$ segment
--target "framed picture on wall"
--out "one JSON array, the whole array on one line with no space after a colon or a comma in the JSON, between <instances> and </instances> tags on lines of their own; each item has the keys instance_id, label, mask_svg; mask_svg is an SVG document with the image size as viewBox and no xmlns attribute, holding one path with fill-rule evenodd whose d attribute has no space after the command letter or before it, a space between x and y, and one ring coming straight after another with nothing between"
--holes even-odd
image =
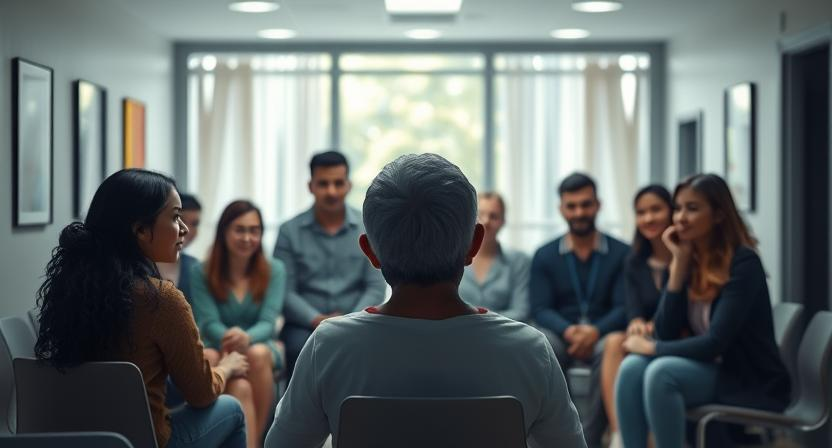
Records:
<instances>
[{"instance_id":1,"label":"framed picture on wall","mask_svg":"<svg viewBox=\"0 0 832 448\"><path fill-rule=\"evenodd\" d=\"M12 63L12 100L13 180L13 226L30 226L45 225L52 222L53 180L53 69L21 58L13 58Z\"/></svg>"},{"instance_id":2,"label":"framed picture on wall","mask_svg":"<svg viewBox=\"0 0 832 448\"><path fill-rule=\"evenodd\" d=\"M124 98L123 103L123 132L124 168L145 168L146 147L145 145L146 127L146 117L145 106L142 102L129 98Z\"/></svg>"},{"instance_id":3,"label":"framed picture on wall","mask_svg":"<svg viewBox=\"0 0 832 448\"><path fill-rule=\"evenodd\" d=\"M701 172L702 168L702 146L703 124L703 114L701 110L682 117L678 120L678 175L679 179L683 179L691 175Z\"/></svg>"},{"instance_id":4,"label":"framed picture on wall","mask_svg":"<svg viewBox=\"0 0 832 448\"><path fill-rule=\"evenodd\" d=\"M96 190L106 175L106 90L100 86L84 80L77 80L74 84L74 139L75 143L74 160L74 177L75 181L74 208L74 216L80 219L84 218L87 209Z\"/></svg>"},{"instance_id":5,"label":"framed picture on wall","mask_svg":"<svg viewBox=\"0 0 832 448\"><path fill-rule=\"evenodd\" d=\"M746 82L729 87L725 92L724 103L725 129L724 133L725 143L725 179L730 188L738 207L743 211L752 212L756 209L756 91L754 83Z\"/></svg>"}]
</instances>

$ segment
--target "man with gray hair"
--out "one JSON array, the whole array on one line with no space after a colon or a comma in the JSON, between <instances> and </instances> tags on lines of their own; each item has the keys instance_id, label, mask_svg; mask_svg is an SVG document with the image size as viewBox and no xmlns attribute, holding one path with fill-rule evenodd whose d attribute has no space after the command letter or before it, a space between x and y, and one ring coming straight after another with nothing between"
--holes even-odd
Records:
<instances>
[{"instance_id":1,"label":"man with gray hair","mask_svg":"<svg viewBox=\"0 0 832 448\"><path fill-rule=\"evenodd\" d=\"M265 447L321 447L328 434L338 434L340 402L352 395L399 397L440 397L513 396L522 403L527 438L531 446L586 447L581 426L554 352L544 336L536 329L463 302L457 291L465 265L470 264L482 241L484 228L476 222L476 192L458 167L434 154L405 155L385 166L369 187L362 211L366 233L358 238L361 249L394 290L387 303L323 322L314 332L300 353L289 388L277 408L275 420L266 438Z\"/></svg>"}]
</instances>

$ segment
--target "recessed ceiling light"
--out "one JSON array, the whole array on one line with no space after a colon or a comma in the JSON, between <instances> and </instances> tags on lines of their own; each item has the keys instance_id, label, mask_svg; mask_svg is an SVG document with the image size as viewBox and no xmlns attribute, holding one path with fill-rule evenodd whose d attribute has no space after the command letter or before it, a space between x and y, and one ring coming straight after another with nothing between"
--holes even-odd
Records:
<instances>
[{"instance_id":1,"label":"recessed ceiling light","mask_svg":"<svg viewBox=\"0 0 832 448\"><path fill-rule=\"evenodd\" d=\"M559 29L551 31L550 36L556 39L582 39L587 37L591 34L586 29L569 28L571 29Z\"/></svg>"},{"instance_id":2,"label":"recessed ceiling light","mask_svg":"<svg viewBox=\"0 0 832 448\"><path fill-rule=\"evenodd\" d=\"M249 13L262 13L271 12L276 10L280 7L276 2L272 1L236 1L229 4L228 6L231 11Z\"/></svg>"},{"instance_id":3,"label":"recessed ceiling light","mask_svg":"<svg viewBox=\"0 0 832 448\"><path fill-rule=\"evenodd\" d=\"M462 4L462 0L385 0L385 7L388 13L393 14L455 14L459 12Z\"/></svg>"},{"instance_id":4,"label":"recessed ceiling light","mask_svg":"<svg viewBox=\"0 0 832 448\"><path fill-rule=\"evenodd\" d=\"M414 30L409 30L404 33L408 38L420 40L426 40L435 39L441 36L441 32L437 30L433 29L412 29Z\"/></svg>"},{"instance_id":5,"label":"recessed ceiling light","mask_svg":"<svg viewBox=\"0 0 832 448\"><path fill-rule=\"evenodd\" d=\"M258 31L257 35L262 38L269 39L289 39L293 38L297 35L296 31L289 29L265 29Z\"/></svg>"},{"instance_id":6,"label":"recessed ceiling light","mask_svg":"<svg viewBox=\"0 0 832 448\"><path fill-rule=\"evenodd\" d=\"M572 2L572 9L579 12L596 13L610 12L620 10L623 6L620 1L610 0L576 0Z\"/></svg>"}]
</instances>

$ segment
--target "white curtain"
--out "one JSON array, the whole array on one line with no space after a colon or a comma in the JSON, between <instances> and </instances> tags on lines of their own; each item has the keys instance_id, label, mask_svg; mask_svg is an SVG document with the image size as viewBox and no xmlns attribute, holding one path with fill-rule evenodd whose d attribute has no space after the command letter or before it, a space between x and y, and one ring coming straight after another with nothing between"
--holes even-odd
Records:
<instances>
[{"instance_id":1,"label":"white curtain","mask_svg":"<svg viewBox=\"0 0 832 448\"><path fill-rule=\"evenodd\" d=\"M625 240L630 240L634 225L631 203L633 194L646 177L638 162L638 157L648 145L645 125L647 110L642 89L648 84L644 72L623 72L614 58L592 58L581 55L503 55L497 65L496 94L497 124L495 149L496 189L505 196L508 211L506 227L501 237L506 245L530 252L567 229L558 211L557 185L564 177L574 171L586 172L595 178L602 207L597 224L599 228Z\"/></svg>"},{"instance_id":2,"label":"white curtain","mask_svg":"<svg viewBox=\"0 0 832 448\"><path fill-rule=\"evenodd\" d=\"M320 71L321 57L300 55L282 56L275 55L241 60L235 58L233 64L222 58L211 71L199 71L190 76L189 116L193 119L189 126L189 174L188 191L197 195L203 206L201 233L187 252L203 259L213 240L218 218L225 206L235 199L249 199L261 208L265 224L264 245L267 252L271 252L279 224L310 205L311 201L307 188L309 159L312 153L328 147L330 138L330 112L329 75ZM291 61L291 70L287 70L287 60Z\"/></svg>"}]
</instances>

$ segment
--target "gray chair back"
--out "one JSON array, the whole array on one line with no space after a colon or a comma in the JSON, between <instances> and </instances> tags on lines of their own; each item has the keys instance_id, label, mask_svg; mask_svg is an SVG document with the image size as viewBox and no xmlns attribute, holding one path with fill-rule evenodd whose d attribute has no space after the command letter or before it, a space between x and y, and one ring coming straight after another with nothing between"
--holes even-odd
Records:
<instances>
[{"instance_id":1,"label":"gray chair back","mask_svg":"<svg viewBox=\"0 0 832 448\"><path fill-rule=\"evenodd\" d=\"M803 328L803 322L804 306L800 304L787 302L780 302L774 306L772 311L775 339L779 352L792 380L793 389L796 395L798 381L796 369L796 355L798 351Z\"/></svg>"},{"instance_id":2,"label":"gray chair back","mask_svg":"<svg viewBox=\"0 0 832 448\"><path fill-rule=\"evenodd\" d=\"M22 358L13 360L17 390L17 433L97 431L115 432L124 436L136 447L153 447L157 446L145 388L140 370L133 364L125 362L91 362L60 371L45 362L32 359Z\"/></svg>"},{"instance_id":3,"label":"gray chair back","mask_svg":"<svg viewBox=\"0 0 832 448\"><path fill-rule=\"evenodd\" d=\"M19 357L34 357L35 334L28 316L13 316L11 317L0 318L0 434L14 433L16 424L15 381L12 360Z\"/></svg>"},{"instance_id":4,"label":"gray chair back","mask_svg":"<svg viewBox=\"0 0 832 448\"><path fill-rule=\"evenodd\" d=\"M522 405L516 398L507 396L462 398L397 398L350 396L341 403L339 427L335 445L341 448L367 448L396 446L400 448L431 447L526 448L526 439Z\"/></svg>"},{"instance_id":5,"label":"gray chair back","mask_svg":"<svg viewBox=\"0 0 832 448\"><path fill-rule=\"evenodd\" d=\"M80 432L76 433L21 434L15 435L0 436L0 446L7 448L43 448L66 447L103 448L133 448L133 445L124 437L119 434L110 432Z\"/></svg>"},{"instance_id":6,"label":"gray chair back","mask_svg":"<svg viewBox=\"0 0 832 448\"><path fill-rule=\"evenodd\" d=\"M799 382L799 393L797 399L791 407L787 409L786 414L799 419L804 422L813 422L812 427L819 427L825 422L829 415L830 377L830 363L832 359L832 311L820 311L813 316L801 341L797 361L797 371Z\"/></svg>"},{"instance_id":7,"label":"gray chair back","mask_svg":"<svg viewBox=\"0 0 832 448\"><path fill-rule=\"evenodd\" d=\"M37 335L39 331L40 322L39 321L39 308L31 308L27 313L31 323L31 324L37 339Z\"/></svg>"}]
</instances>

